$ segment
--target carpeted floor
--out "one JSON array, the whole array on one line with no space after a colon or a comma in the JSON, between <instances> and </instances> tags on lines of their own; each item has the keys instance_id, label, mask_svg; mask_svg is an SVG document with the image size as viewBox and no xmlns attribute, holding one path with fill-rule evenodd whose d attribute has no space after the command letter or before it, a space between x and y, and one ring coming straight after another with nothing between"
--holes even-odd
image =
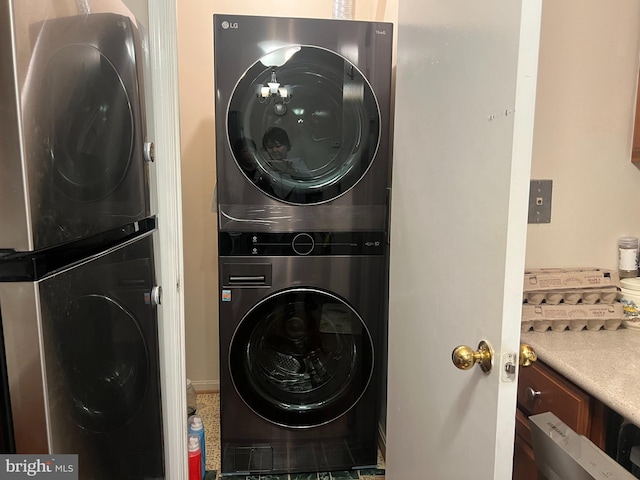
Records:
<instances>
[{"instance_id":1,"label":"carpeted floor","mask_svg":"<svg viewBox=\"0 0 640 480\"><path fill-rule=\"evenodd\" d=\"M220 424L219 426L220 411L219 394L215 393L199 393L197 396L197 413L203 420L205 428L206 471L219 471L220 467Z\"/></svg>"},{"instance_id":2,"label":"carpeted floor","mask_svg":"<svg viewBox=\"0 0 640 480\"><path fill-rule=\"evenodd\" d=\"M207 471L206 480L215 480L220 477L217 473L220 469L220 433L219 420L220 416L219 393L197 393L197 414L202 417L205 427L206 467ZM385 476L383 456L378 452L378 468L373 470L348 471L340 472L317 472L300 474L233 476L225 476L224 480L384 480Z\"/></svg>"}]
</instances>

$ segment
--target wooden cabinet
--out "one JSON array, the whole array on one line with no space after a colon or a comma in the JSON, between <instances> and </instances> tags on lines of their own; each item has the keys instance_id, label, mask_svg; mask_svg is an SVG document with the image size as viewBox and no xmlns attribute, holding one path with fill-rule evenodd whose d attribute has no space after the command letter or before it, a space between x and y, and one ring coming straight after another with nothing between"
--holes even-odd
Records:
<instances>
[{"instance_id":1,"label":"wooden cabinet","mask_svg":"<svg viewBox=\"0 0 640 480\"><path fill-rule=\"evenodd\" d=\"M528 416L549 411L553 413L568 426L578 433L584 435L603 450L605 446L605 406L549 367L539 361L528 367L520 368L518 388L516 419L513 480L536 480L537 476L533 450Z\"/></svg>"},{"instance_id":2,"label":"wooden cabinet","mask_svg":"<svg viewBox=\"0 0 640 480\"><path fill-rule=\"evenodd\" d=\"M640 164L640 80L638 86L638 92L636 102L636 108L634 130L633 140L632 161L637 164Z\"/></svg>"}]
</instances>

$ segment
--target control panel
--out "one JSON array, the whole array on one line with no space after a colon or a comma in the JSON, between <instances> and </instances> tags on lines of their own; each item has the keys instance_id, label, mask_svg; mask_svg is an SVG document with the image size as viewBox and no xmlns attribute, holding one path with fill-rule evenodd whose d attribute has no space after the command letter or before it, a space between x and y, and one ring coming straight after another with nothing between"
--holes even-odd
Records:
<instances>
[{"instance_id":1,"label":"control panel","mask_svg":"<svg viewBox=\"0 0 640 480\"><path fill-rule=\"evenodd\" d=\"M386 234L382 232L289 232L283 233L261 232L219 232L219 256L313 256L336 255L384 255Z\"/></svg>"}]
</instances>

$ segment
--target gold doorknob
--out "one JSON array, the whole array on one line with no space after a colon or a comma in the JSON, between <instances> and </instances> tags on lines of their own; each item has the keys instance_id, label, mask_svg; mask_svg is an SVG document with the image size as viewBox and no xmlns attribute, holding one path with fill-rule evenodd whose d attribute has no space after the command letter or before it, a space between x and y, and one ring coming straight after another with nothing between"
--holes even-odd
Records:
<instances>
[{"instance_id":1,"label":"gold doorknob","mask_svg":"<svg viewBox=\"0 0 640 480\"><path fill-rule=\"evenodd\" d=\"M465 370L472 368L475 364L479 364L481 370L485 373L489 373L492 367L493 353L493 348L484 340L480 342L476 351L466 345L462 345L455 348L452 353L452 360L454 364L458 369Z\"/></svg>"},{"instance_id":2,"label":"gold doorknob","mask_svg":"<svg viewBox=\"0 0 640 480\"><path fill-rule=\"evenodd\" d=\"M531 365L531 363L537 361L537 355L531 346L527 344L522 343L520 346L519 362L520 366L526 367Z\"/></svg>"}]
</instances>

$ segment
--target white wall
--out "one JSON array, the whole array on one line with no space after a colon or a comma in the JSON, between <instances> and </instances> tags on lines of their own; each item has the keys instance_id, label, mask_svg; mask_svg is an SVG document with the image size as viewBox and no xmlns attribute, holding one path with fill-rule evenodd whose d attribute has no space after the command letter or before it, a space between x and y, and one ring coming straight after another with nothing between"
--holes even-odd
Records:
<instances>
[{"instance_id":1,"label":"white wall","mask_svg":"<svg viewBox=\"0 0 640 480\"><path fill-rule=\"evenodd\" d=\"M589 266L617 269L617 237L625 235L640 236L640 170L630 163L631 140L638 68L638 53L640 42L640 2L636 0L544 0L543 11L532 170L532 179L553 179L552 215L550 224L529 225L526 262L527 267Z\"/></svg>"}]
</instances>

